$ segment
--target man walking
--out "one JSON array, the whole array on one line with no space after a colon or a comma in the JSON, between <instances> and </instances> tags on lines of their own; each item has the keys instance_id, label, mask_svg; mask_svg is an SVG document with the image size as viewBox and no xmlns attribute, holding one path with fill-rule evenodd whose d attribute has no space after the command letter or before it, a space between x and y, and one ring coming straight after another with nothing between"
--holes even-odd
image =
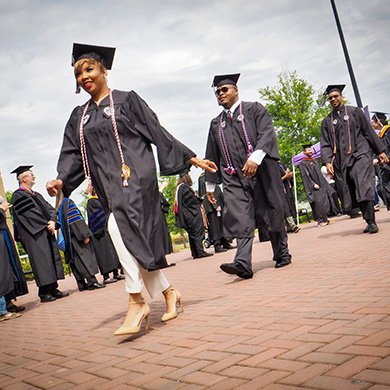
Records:
<instances>
[{"instance_id":1,"label":"man walking","mask_svg":"<svg viewBox=\"0 0 390 390\"><path fill-rule=\"evenodd\" d=\"M284 200L283 187L277 162L280 158L278 150L276 135L270 115L266 109L258 102L242 102L239 98L237 83L240 74L214 76L213 85L218 102L223 108L222 112L211 121L206 151L206 157L217 164L219 170L215 173L206 172L206 184L207 196L211 203L215 203L213 192L215 185L222 183L226 200L223 218L225 239L237 238L237 250L233 263L221 264L221 269L228 274L234 274L242 278L249 278L253 276L251 260L254 231L257 226L261 230L267 230L272 245L276 269L291 264L291 257L287 245L287 235L284 225Z\"/></svg>"},{"instance_id":2,"label":"man walking","mask_svg":"<svg viewBox=\"0 0 390 390\"><path fill-rule=\"evenodd\" d=\"M373 129L370 123L360 108L344 105L342 91L346 85L329 85L324 94L328 99L333 109L323 121L321 128L321 151L322 161L326 165L329 174L333 176L335 172L342 176L345 212L350 213L353 208L359 207L367 224L363 232L372 234L378 232L378 228L375 222L374 204L375 192L375 175L372 158L372 152L377 154L382 164L386 164L390 161L384 152L385 148L382 142Z\"/></svg>"}]
</instances>

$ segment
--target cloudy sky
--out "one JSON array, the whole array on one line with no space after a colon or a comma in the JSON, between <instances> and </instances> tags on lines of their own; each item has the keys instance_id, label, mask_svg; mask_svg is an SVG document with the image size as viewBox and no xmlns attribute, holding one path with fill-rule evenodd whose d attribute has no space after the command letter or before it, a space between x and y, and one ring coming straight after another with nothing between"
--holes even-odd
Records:
<instances>
[{"instance_id":1,"label":"cloudy sky","mask_svg":"<svg viewBox=\"0 0 390 390\"><path fill-rule=\"evenodd\" d=\"M114 89L137 91L158 115L162 124L175 136L194 150L199 156L203 156L210 119L220 113L210 85L214 74L242 72L239 87L241 100L259 100L257 89L276 83L278 74L285 70L295 70L318 90L332 83L346 83L345 97L353 104L356 104L329 0L228 0L224 1L202 0L40 0L0 0L0 54L1 76L0 116L1 130L0 153L0 168L6 190L15 190L18 182L8 173L19 165L32 164L37 178L35 189L46 196L45 183L56 176L56 165L65 125L73 108L89 99L85 92L75 96L75 83L70 61L73 42L117 47L113 68L109 75L109 86ZM336 0L338 10L363 103L373 110L390 112L390 73L388 57L390 46L389 34L390 0ZM200 174L193 172L194 179Z\"/></svg>"}]
</instances>

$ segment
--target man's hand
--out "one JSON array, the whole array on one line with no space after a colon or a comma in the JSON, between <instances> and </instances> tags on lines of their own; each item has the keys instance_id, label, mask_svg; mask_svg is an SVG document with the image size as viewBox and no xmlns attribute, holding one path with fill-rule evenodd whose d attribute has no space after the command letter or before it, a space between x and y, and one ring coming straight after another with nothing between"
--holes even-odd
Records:
<instances>
[{"instance_id":1,"label":"man's hand","mask_svg":"<svg viewBox=\"0 0 390 390\"><path fill-rule=\"evenodd\" d=\"M47 228L52 235L54 235L55 229L55 222L53 221L49 221L47 227Z\"/></svg>"},{"instance_id":2,"label":"man's hand","mask_svg":"<svg viewBox=\"0 0 390 390\"><path fill-rule=\"evenodd\" d=\"M385 153L386 152L382 152L382 153L378 155L380 156L378 156L382 164L387 164L389 163L389 159Z\"/></svg>"},{"instance_id":3,"label":"man's hand","mask_svg":"<svg viewBox=\"0 0 390 390\"><path fill-rule=\"evenodd\" d=\"M48 182L47 182L46 186L47 192L48 190L49 195L53 197L57 195L60 190L62 189L63 185L63 184L62 180L58 179L54 180L52 180Z\"/></svg>"},{"instance_id":4,"label":"man's hand","mask_svg":"<svg viewBox=\"0 0 390 390\"><path fill-rule=\"evenodd\" d=\"M243 168L242 169L244 176L248 178L252 178L256 173L258 166L259 165L250 160L247 160Z\"/></svg>"},{"instance_id":5,"label":"man's hand","mask_svg":"<svg viewBox=\"0 0 390 390\"><path fill-rule=\"evenodd\" d=\"M214 196L214 192L207 192L207 198L208 200L211 204L215 204L217 202Z\"/></svg>"},{"instance_id":6,"label":"man's hand","mask_svg":"<svg viewBox=\"0 0 390 390\"><path fill-rule=\"evenodd\" d=\"M318 184L314 184L314 189L318 190L320 187Z\"/></svg>"},{"instance_id":7,"label":"man's hand","mask_svg":"<svg viewBox=\"0 0 390 390\"><path fill-rule=\"evenodd\" d=\"M84 241L85 244L88 244L90 240L89 238L85 238Z\"/></svg>"},{"instance_id":8,"label":"man's hand","mask_svg":"<svg viewBox=\"0 0 390 390\"><path fill-rule=\"evenodd\" d=\"M334 169L332 164L331 163L327 163L326 165L329 176L330 174L333 178L334 174Z\"/></svg>"}]
</instances>

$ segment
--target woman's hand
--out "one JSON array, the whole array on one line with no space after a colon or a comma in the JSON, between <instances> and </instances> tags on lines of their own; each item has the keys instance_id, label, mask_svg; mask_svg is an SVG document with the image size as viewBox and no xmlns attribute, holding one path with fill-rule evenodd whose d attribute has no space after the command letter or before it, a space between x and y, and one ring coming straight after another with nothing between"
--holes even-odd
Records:
<instances>
[{"instance_id":1,"label":"woman's hand","mask_svg":"<svg viewBox=\"0 0 390 390\"><path fill-rule=\"evenodd\" d=\"M57 195L59 191L63 188L63 184L62 180L58 179L54 180L52 180L47 182L46 188L48 192L49 195L53 197Z\"/></svg>"},{"instance_id":2,"label":"woman's hand","mask_svg":"<svg viewBox=\"0 0 390 390\"><path fill-rule=\"evenodd\" d=\"M218 169L215 163L209 160L205 159L199 159L195 157L192 157L192 158L188 160L188 162L197 168L199 168L198 167L211 172L215 173Z\"/></svg>"},{"instance_id":3,"label":"woman's hand","mask_svg":"<svg viewBox=\"0 0 390 390\"><path fill-rule=\"evenodd\" d=\"M6 211L12 206L6 201L4 201L4 202L0 204L0 208L4 210L5 211Z\"/></svg>"}]
</instances>

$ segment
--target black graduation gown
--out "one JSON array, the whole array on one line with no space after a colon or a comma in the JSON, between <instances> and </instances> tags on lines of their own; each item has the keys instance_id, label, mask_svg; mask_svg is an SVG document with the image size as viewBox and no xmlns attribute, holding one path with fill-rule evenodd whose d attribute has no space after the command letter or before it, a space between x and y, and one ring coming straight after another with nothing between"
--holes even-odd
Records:
<instances>
[{"instance_id":1,"label":"black graduation gown","mask_svg":"<svg viewBox=\"0 0 390 390\"><path fill-rule=\"evenodd\" d=\"M191 252L193 257L196 258L200 257L204 254L203 243L202 243L205 238L205 230L202 213L200 208L203 201L195 192L191 187L184 183L181 183L177 189L177 204L178 212L176 216L176 226L183 228L187 231L189 237Z\"/></svg>"},{"instance_id":2,"label":"black graduation gown","mask_svg":"<svg viewBox=\"0 0 390 390\"><path fill-rule=\"evenodd\" d=\"M322 121L321 132L321 157L324 164L332 163L335 170L342 174L343 186L343 200L345 211L348 213L361 202L366 201L374 201L375 193L375 175L372 160L372 152L379 154L385 150L384 146L361 109L356 107L343 105L340 110L340 115L334 110ZM351 151L349 154L349 145L348 122L349 123L350 135ZM334 149L336 143L336 152L334 155Z\"/></svg>"},{"instance_id":3,"label":"black graduation gown","mask_svg":"<svg viewBox=\"0 0 390 390\"><path fill-rule=\"evenodd\" d=\"M131 170L131 176L128 187L123 187L121 175L121 161L112 126L111 119L107 113L109 106L109 97L104 98L98 107L92 101L87 113L89 117L84 127L84 133L92 182L106 214L113 212L125 245L144 269L153 270L160 269L168 266L165 255L162 237L164 233L155 162L151 144L156 145L161 175L172 175L186 171L188 159L195 156L193 152L177 140L161 126L156 115L134 91L129 92L113 91L113 96L117 126L125 162ZM80 150L79 129L84 105L73 110L66 127L57 169L59 178L64 182L63 192L67 197L85 178Z\"/></svg>"},{"instance_id":4,"label":"black graduation gown","mask_svg":"<svg viewBox=\"0 0 390 390\"><path fill-rule=\"evenodd\" d=\"M59 279L64 279L64 273L61 256L59 252L55 235L52 235L47 228L48 221L55 221L57 229L59 226L56 216L56 211L49 203L45 201L41 194L35 192L32 194L27 191L22 189L18 189L13 193L12 198L14 221L17 234L16 241L20 241L28 254L30 263L36 283L38 287L44 286L55 283Z\"/></svg>"},{"instance_id":5,"label":"black graduation gown","mask_svg":"<svg viewBox=\"0 0 390 390\"><path fill-rule=\"evenodd\" d=\"M204 174L199 177L198 186L198 190L199 196L204 197L203 204L204 209L207 214L208 224L208 231L210 238L214 244L221 244L221 240L223 237L223 225L222 216L225 200L223 193L219 185L215 185L214 196L216 203L214 204L210 203L206 195L206 178ZM221 211L217 212L217 207L221 207Z\"/></svg>"},{"instance_id":6,"label":"black graduation gown","mask_svg":"<svg viewBox=\"0 0 390 390\"><path fill-rule=\"evenodd\" d=\"M83 280L84 278L88 278L98 273L97 261L96 258L93 245L91 241L85 244L83 239L87 238L91 239L92 235L91 231L82 218L72 223L69 223L68 216L68 210L69 204L74 202L70 199L64 199L61 212L63 233L66 245L66 248L64 254L66 263L71 265L76 280Z\"/></svg>"},{"instance_id":7,"label":"black graduation gown","mask_svg":"<svg viewBox=\"0 0 390 390\"><path fill-rule=\"evenodd\" d=\"M292 216L294 218L298 217L297 216L295 201L295 200L292 188L293 188L292 184L290 179L286 179L281 182L283 182L285 199L284 207L285 214L285 218ZM281 177L284 177L286 173L286 169L282 164L278 164L280 172Z\"/></svg>"},{"instance_id":8,"label":"black graduation gown","mask_svg":"<svg viewBox=\"0 0 390 390\"><path fill-rule=\"evenodd\" d=\"M379 168L380 176L380 180L378 190L380 196L386 205L388 211L390 208L390 164L380 164L380 170ZM385 152L388 157L390 156L390 126L387 126L387 129L384 129L384 133L381 138L382 141L385 147Z\"/></svg>"},{"instance_id":9,"label":"black graduation gown","mask_svg":"<svg viewBox=\"0 0 390 390\"><path fill-rule=\"evenodd\" d=\"M27 284L14 242L11 234L6 223L6 215L4 210L0 209L0 297L7 295L7 299L13 299L18 296L23 295L28 293Z\"/></svg>"},{"instance_id":10,"label":"black graduation gown","mask_svg":"<svg viewBox=\"0 0 390 390\"><path fill-rule=\"evenodd\" d=\"M247 159L247 147L237 107L234 113L232 123L224 115L223 119L225 136L233 166L238 172L232 176L228 175L224 170L227 166L219 137L220 115L211 121L206 151L206 158L216 163L219 169L216 173L206 172L206 181L219 184L223 183L224 195L227 201L223 211L224 237L229 240L236 238L252 238L256 226L264 230L279 232L284 229L283 188L276 161L280 159L279 155L276 135L269 112L259 102L242 102L242 109L248 136L254 150L263 150L267 154L262 163L257 170L256 176L251 179L244 177L242 169ZM269 195L267 200L265 195L266 191Z\"/></svg>"},{"instance_id":11,"label":"black graduation gown","mask_svg":"<svg viewBox=\"0 0 390 390\"><path fill-rule=\"evenodd\" d=\"M321 219L326 220L328 215L331 213L331 204L328 196L327 187L330 186L322 174L318 162L312 159L303 159L300 165L300 170L307 198L313 210L313 218L317 220ZM316 190L314 186L316 183L320 188Z\"/></svg>"},{"instance_id":12,"label":"black graduation gown","mask_svg":"<svg viewBox=\"0 0 390 390\"><path fill-rule=\"evenodd\" d=\"M163 222L163 227L164 233L162 238L163 240L164 250L166 255L172 253L173 251L173 247L168 224L165 215L169 213L170 204L163 194L160 191L160 198L161 208L163 216L162 220Z\"/></svg>"},{"instance_id":13,"label":"black graduation gown","mask_svg":"<svg viewBox=\"0 0 390 390\"><path fill-rule=\"evenodd\" d=\"M107 217L102 208L101 203L97 197L93 197L88 200L87 205L88 226L92 232L92 241L98 265L102 275L112 272L120 266L118 256L107 230Z\"/></svg>"}]
</instances>

